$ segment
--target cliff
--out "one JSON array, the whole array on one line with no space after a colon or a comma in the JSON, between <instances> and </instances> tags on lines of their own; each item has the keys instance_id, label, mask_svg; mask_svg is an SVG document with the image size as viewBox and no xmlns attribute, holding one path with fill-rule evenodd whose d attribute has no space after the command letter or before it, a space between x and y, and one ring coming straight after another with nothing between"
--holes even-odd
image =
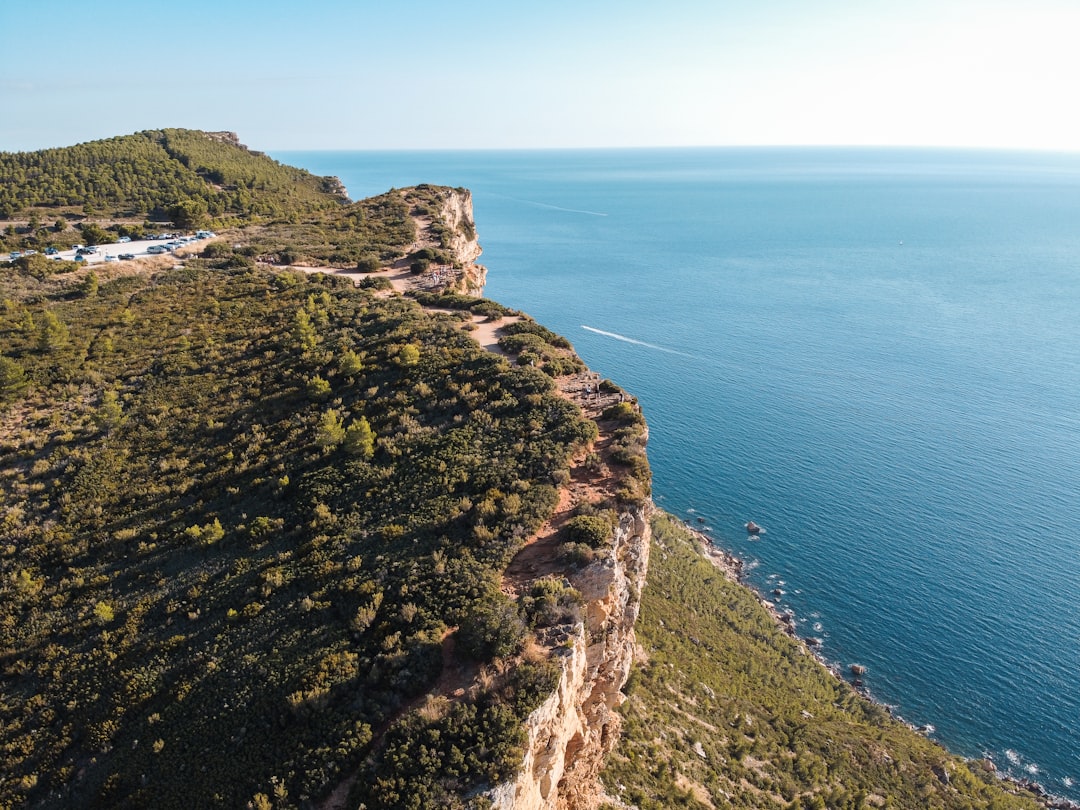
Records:
<instances>
[{"instance_id":1,"label":"cliff","mask_svg":"<svg viewBox=\"0 0 1080 810\"><path fill-rule=\"evenodd\" d=\"M618 740L621 718L614 710L625 699L621 691L629 675L635 648L634 628L649 560L651 502L621 510L611 549L571 578L584 599L584 617L569 634L559 628L547 639L562 670L558 688L527 720L528 741L522 767L516 778L495 788L490 794L493 806L505 810L537 810L541 808L570 808L574 810L598 807L604 795L598 777L605 758Z\"/></svg>"},{"instance_id":2,"label":"cliff","mask_svg":"<svg viewBox=\"0 0 1080 810\"><path fill-rule=\"evenodd\" d=\"M436 216L430 220L417 220L423 238L433 243L437 240L454 258L456 271L451 287L454 291L469 295L482 296L487 271L485 267L477 263L482 251L478 240L474 217L472 193L465 188L446 189L446 194L441 200Z\"/></svg>"}]
</instances>

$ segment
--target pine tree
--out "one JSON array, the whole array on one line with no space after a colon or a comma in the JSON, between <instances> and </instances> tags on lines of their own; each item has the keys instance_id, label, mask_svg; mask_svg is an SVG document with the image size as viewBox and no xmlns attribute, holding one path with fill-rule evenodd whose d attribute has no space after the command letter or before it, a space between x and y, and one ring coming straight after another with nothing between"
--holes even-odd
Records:
<instances>
[{"instance_id":1,"label":"pine tree","mask_svg":"<svg viewBox=\"0 0 1080 810\"><path fill-rule=\"evenodd\" d=\"M361 416L350 424L344 435L344 448L350 455L358 455L365 459L371 458L374 453L374 444L375 436L366 418Z\"/></svg>"},{"instance_id":2,"label":"pine tree","mask_svg":"<svg viewBox=\"0 0 1080 810\"><path fill-rule=\"evenodd\" d=\"M346 433L341 415L336 409L330 409L322 415L317 431L316 443L320 448L330 449L339 445L344 441Z\"/></svg>"},{"instance_id":3,"label":"pine tree","mask_svg":"<svg viewBox=\"0 0 1080 810\"><path fill-rule=\"evenodd\" d=\"M69 335L68 329L52 310L46 310L43 319L39 332L39 346L43 351L54 352L68 343Z\"/></svg>"}]
</instances>

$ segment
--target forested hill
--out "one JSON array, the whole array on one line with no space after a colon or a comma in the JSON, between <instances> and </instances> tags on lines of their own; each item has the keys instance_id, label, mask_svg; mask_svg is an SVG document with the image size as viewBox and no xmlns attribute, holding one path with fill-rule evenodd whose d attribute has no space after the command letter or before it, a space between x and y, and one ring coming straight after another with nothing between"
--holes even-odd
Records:
<instances>
[{"instance_id":1,"label":"forested hill","mask_svg":"<svg viewBox=\"0 0 1080 810\"><path fill-rule=\"evenodd\" d=\"M159 129L66 147L19 153L0 152L0 219L31 218L34 213L44 220L71 210L101 216L142 218L164 213L171 206L187 203L213 217L278 216L332 208L347 201L338 179L315 176L304 170L282 164L239 143L234 133L213 133L184 129Z\"/></svg>"}]
</instances>

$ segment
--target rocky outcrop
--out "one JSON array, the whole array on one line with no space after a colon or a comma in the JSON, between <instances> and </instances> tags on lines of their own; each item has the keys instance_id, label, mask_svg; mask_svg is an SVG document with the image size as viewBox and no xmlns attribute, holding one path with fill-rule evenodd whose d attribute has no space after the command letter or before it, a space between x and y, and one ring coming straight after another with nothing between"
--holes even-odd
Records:
<instances>
[{"instance_id":1,"label":"rocky outcrop","mask_svg":"<svg viewBox=\"0 0 1080 810\"><path fill-rule=\"evenodd\" d=\"M553 656L562 668L562 676L555 691L526 721L528 740L523 765L515 779L496 787L489 795L495 808L522 810L545 808L588 810L599 806L604 796L598 776L605 758L617 742L621 718L614 709L625 699L621 691L629 675L635 646L634 626L647 571L651 534L649 526L651 502L621 509L613 544L607 552L573 577L573 585L583 594L584 619L569 632L565 626L547 641L553 646Z\"/></svg>"},{"instance_id":2,"label":"rocky outcrop","mask_svg":"<svg viewBox=\"0 0 1080 810\"><path fill-rule=\"evenodd\" d=\"M440 208L439 215L451 231L449 249L454 257L462 266L462 272L455 285L457 291L469 295L482 295L486 279L487 268L475 262L482 252L476 232L471 191L465 188L450 189Z\"/></svg>"}]
</instances>

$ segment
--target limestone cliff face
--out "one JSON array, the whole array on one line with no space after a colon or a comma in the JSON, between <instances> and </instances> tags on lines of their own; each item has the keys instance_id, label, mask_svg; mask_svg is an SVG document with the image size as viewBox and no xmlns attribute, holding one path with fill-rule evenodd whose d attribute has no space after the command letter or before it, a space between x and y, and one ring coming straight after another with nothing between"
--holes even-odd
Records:
<instances>
[{"instance_id":1,"label":"limestone cliff face","mask_svg":"<svg viewBox=\"0 0 1080 810\"><path fill-rule=\"evenodd\" d=\"M569 634L549 640L560 644L554 654L563 671L557 690L527 719L528 742L523 765L516 779L496 787L490 794L494 807L503 810L537 810L545 808L588 810L599 806L604 794L598 778L604 759L617 742L621 717L613 710L624 700L621 691L629 675L635 644L634 628L648 566L651 503L621 509L612 549L574 577L573 585L581 591L585 602L584 620Z\"/></svg>"},{"instance_id":2,"label":"limestone cliff face","mask_svg":"<svg viewBox=\"0 0 1080 810\"><path fill-rule=\"evenodd\" d=\"M466 189L451 189L440 207L440 215L443 220L452 230L449 248L454 256L462 265L463 273L455 285L457 291L466 294L479 296L483 294L487 271L485 267L476 263L482 252L477 236L473 211L472 193Z\"/></svg>"}]
</instances>

